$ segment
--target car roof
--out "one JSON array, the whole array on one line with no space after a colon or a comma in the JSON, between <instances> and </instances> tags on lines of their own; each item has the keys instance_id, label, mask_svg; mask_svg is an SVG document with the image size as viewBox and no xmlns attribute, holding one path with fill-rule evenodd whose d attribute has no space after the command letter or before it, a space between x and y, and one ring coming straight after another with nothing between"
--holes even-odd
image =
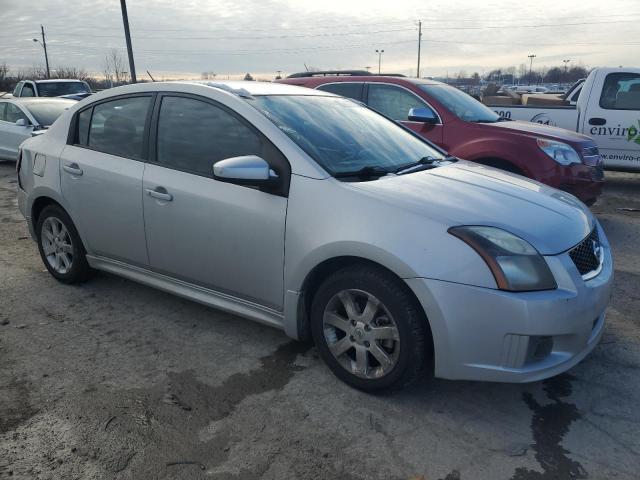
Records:
<instances>
[{"instance_id":1,"label":"car roof","mask_svg":"<svg viewBox=\"0 0 640 480\"><path fill-rule=\"evenodd\" d=\"M27 106L37 104L54 103L63 104L74 105L79 102L75 100L55 97L9 97L11 98L0 99L9 101Z\"/></svg>"},{"instance_id":2,"label":"car roof","mask_svg":"<svg viewBox=\"0 0 640 480\"><path fill-rule=\"evenodd\" d=\"M250 81L194 81L192 82L165 82L169 84L181 83L190 84L197 84L219 89L242 96L251 95L305 95L326 96L327 92L308 91L309 89L291 85L270 82Z\"/></svg>"},{"instance_id":3,"label":"car roof","mask_svg":"<svg viewBox=\"0 0 640 480\"><path fill-rule=\"evenodd\" d=\"M277 81L279 84L280 82L292 85L309 85L307 84L319 85L328 83L347 82L380 82L398 84L400 85L410 83L420 85L446 85L445 83L430 79L422 78L417 78L403 77L392 75L333 75L328 75L324 76L290 77Z\"/></svg>"},{"instance_id":4,"label":"car roof","mask_svg":"<svg viewBox=\"0 0 640 480\"><path fill-rule=\"evenodd\" d=\"M54 83L71 82L84 83L84 81L83 80L75 79L44 79L42 80L35 80L35 83Z\"/></svg>"}]
</instances>

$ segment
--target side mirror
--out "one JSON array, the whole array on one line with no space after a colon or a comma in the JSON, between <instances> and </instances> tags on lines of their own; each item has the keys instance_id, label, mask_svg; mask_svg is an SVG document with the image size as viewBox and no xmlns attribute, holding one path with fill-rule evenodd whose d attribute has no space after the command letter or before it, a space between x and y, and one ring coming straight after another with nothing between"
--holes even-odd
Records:
<instances>
[{"instance_id":1,"label":"side mirror","mask_svg":"<svg viewBox=\"0 0 640 480\"><path fill-rule=\"evenodd\" d=\"M429 124L437 124L438 120L436 116L432 110L428 108L421 107L409 109L408 118L409 121L419 122Z\"/></svg>"},{"instance_id":2,"label":"side mirror","mask_svg":"<svg viewBox=\"0 0 640 480\"><path fill-rule=\"evenodd\" d=\"M213 165L214 178L218 180L241 185L265 187L277 185L279 179L277 175L265 160L255 155L247 155L220 160Z\"/></svg>"},{"instance_id":3,"label":"side mirror","mask_svg":"<svg viewBox=\"0 0 640 480\"><path fill-rule=\"evenodd\" d=\"M15 125L21 127L27 127L28 125L28 121L23 118L18 118L20 119L16 120Z\"/></svg>"}]
</instances>

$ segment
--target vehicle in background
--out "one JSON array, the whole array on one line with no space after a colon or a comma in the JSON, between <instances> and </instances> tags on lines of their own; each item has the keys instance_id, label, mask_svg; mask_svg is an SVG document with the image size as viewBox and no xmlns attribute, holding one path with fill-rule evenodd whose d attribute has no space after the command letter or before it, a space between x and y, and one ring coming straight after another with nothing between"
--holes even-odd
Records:
<instances>
[{"instance_id":1,"label":"vehicle in background","mask_svg":"<svg viewBox=\"0 0 640 480\"><path fill-rule=\"evenodd\" d=\"M77 103L77 101L67 99L51 98L10 98L0 98L0 160L17 160L20 144L36 132L44 131L66 110Z\"/></svg>"},{"instance_id":2,"label":"vehicle in background","mask_svg":"<svg viewBox=\"0 0 640 480\"><path fill-rule=\"evenodd\" d=\"M581 361L597 344L605 329L605 314L613 286L612 253L604 231L589 209L570 195L515 175L451 157L423 138L360 103L325 92L266 82L157 82L112 88L80 103L61 116L48 133L23 142L18 167L18 204L49 273L64 284L85 281L94 267L282 329L289 337L314 341L321 357L340 379L362 390L396 389L422 376L527 383L559 374Z\"/></svg>"},{"instance_id":3,"label":"vehicle in background","mask_svg":"<svg viewBox=\"0 0 640 480\"><path fill-rule=\"evenodd\" d=\"M358 100L412 130L457 157L520 174L575 195L588 205L594 203L601 192L604 178L600 156L593 140L583 135L562 129L522 122L507 121L475 99L454 87L433 80L371 75L348 76L336 71L334 76L319 76L312 72L306 72L277 81L326 91Z\"/></svg>"},{"instance_id":4,"label":"vehicle in background","mask_svg":"<svg viewBox=\"0 0 640 480\"><path fill-rule=\"evenodd\" d=\"M542 86L530 85L518 85L511 88L517 93L545 93L550 91L550 89L546 87Z\"/></svg>"},{"instance_id":5,"label":"vehicle in background","mask_svg":"<svg viewBox=\"0 0 640 480\"><path fill-rule=\"evenodd\" d=\"M606 169L617 170L640 171L640 68L596 68L589 75L585 81L576 83L567 94L563 102L553 102L547 105L515 105L486 103L501 117L513 120L524 120L545 125L569 129L592 137L598 145Z\"/></svg>"},{"instance_id":6,"label":"vehicle in background","mask_svg":"<svg viewBox=\"0 0 640 480\"><path fill-rule=\"evenodd\" d=\"M13 92L13 97L63 97L75 100L81 100L92 94L92 92L88 84L84 81L71 79L49 79L47 80L21 80L16 86Z\"/></svg>"}]
</instances>

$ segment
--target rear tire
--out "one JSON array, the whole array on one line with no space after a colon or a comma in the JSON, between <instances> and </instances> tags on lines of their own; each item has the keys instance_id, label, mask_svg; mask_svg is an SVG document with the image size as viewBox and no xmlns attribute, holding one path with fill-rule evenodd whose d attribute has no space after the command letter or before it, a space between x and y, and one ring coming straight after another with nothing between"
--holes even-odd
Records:
<instances>
[{"instance_id":1,"label":"rear tire","mask_svg":"<svg viewBox=\"0 0 640 480\"><path fill-rule=\"evenodd\" d=\"M432 343L427 321L422 310L401 280L381 269L368 266L356 266L339 270L327 278L321 285L314 296L311 308L311 324L313 339L322 358L337 377L351 386L364 391L397 390L413 382L424 372L426 364L432 358Z\"/></svg>"},{"instance_id":2,"label":"rear tire","mask_svg":"<svg viewBox=\"0 0 640 480\"><path fill-rule=\"evenodd\" d=\"M71 219L63 209L56 205L49 205L43 209L38 217L36 225L36 237L39 250L43 263L54 278L64 283L71 284L84 282L89 278L92 271L86 259L86 252L76 229Z\"/></svg>"}]
</instances>

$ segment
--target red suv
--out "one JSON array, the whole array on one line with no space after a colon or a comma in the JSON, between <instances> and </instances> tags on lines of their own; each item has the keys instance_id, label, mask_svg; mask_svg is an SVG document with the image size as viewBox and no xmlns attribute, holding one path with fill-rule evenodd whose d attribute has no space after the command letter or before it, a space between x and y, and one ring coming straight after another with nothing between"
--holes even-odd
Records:
<instances>
[{"instance_id":1,"label":"red suv","mask_svg":"<svg viewBox=\"0 0 640 480\"><path fill-rule=\"evenodd\" d=\"M529 122L506 120L467 94L452 86L432 80L409 78L397 75L375 75L357 72L306 72L293 75L277 81L326 91L357 100L395 120L439 146L454 156L517 173L571 193L589 205L593 204L601 192L604 179L602 161L595 142L589 137L567 130Z\"/></svg>"}]
</instances>

